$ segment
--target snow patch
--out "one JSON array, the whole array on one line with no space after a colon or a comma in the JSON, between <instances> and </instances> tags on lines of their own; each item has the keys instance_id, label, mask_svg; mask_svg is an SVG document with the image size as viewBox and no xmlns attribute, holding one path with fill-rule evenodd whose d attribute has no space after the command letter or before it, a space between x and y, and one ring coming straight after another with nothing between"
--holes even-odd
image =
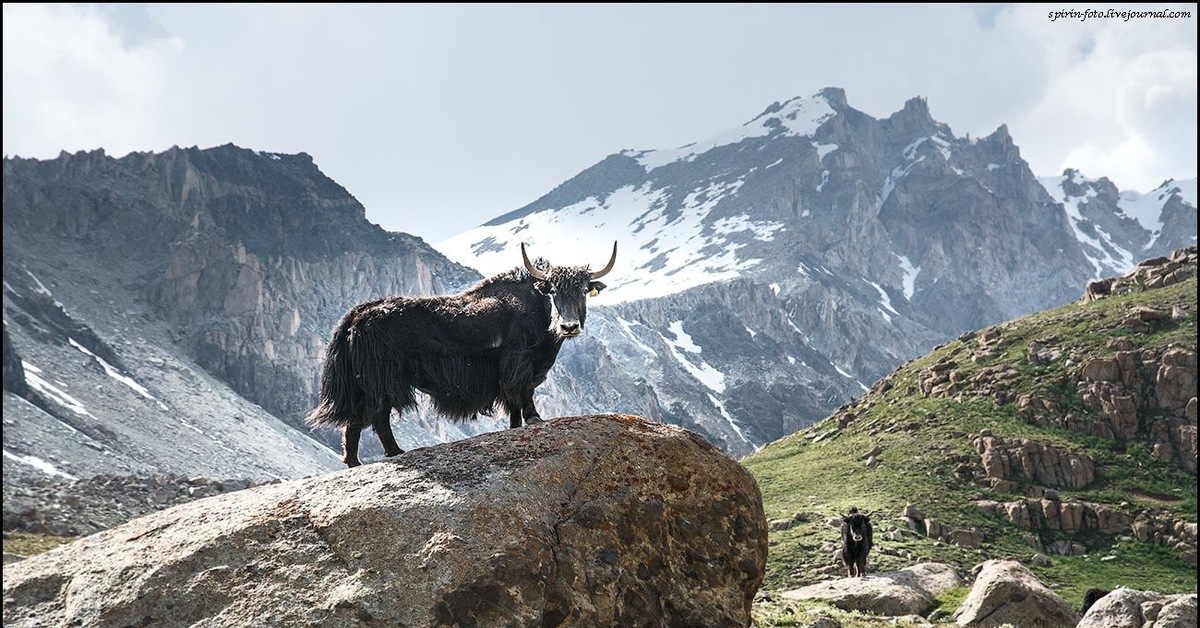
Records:
<instances>
[{"instance_id":1,"label":"snow patch","mask_svg":"<svg viewBox=\"0 0 1200 628\"><path fill-rule=\"evenodd\" d=\"M741 439L748 444L752 442L745 436L740 427L726 409L721 401L717 399L713 394L707 394L709 400L719 411L722 416ZM755 450L761 447L756 445Z\"/></svg>"},{"instance_id":2,"label":"snow patch","mask_svg":"<svg viewBox=\"0 0 1200 628\"><path fill-rule=\"evenodd\" d=\"M921 270L921 267L914 267L910 260L904 256L898 256L900 261L900 266L903 273L903 287L905 298L910 301L915 292L915 281Z\"/></svg>"},{"instance_id":3,"label":"snow patch","mask_svg":"<svg viewBox=\"0 0 1200 628\"><path fill-rule=\"evenodd\" d=\"M834 144L822 144L815 142L811 142L812 146L817 149L819 161L824 161L825 156L838 149L840 145Z\"/></svg>"},{"instance_id":4,"label":"snow patch","mask_svg":"<svg viewBox=\"0 0 1200 628\"><path fill-rule=\"evenodd\" d=\"M121 383L124 384L145 398L155 401L162 409L168 409L166 405L153 396L146 388L131 378L121 373L117 369L76 341L72 338L68 338L70 344L78 350L96 360L102 367L106 374Z\"/></svg>"},{"instance_id":5,"label":"snow patch","mask_svg":"<svg viewBox=\"0 0 1200 628\"><path fill-rule=\"evenodd\" d=\"M41 472L51 476L58 476L70 480L76 480L79 479L75 476L60 470L52 464L42 459L32 455L26 456L19 455L11 452L7 449L3 449L3 453L4 457L13 461L30 466Z\"/></svg>"},{"instance_id":6,"label":"snow patch","mask_svg":"<svg viewBox=\"0 0 1200 628\"><path fill-rule=\"evenodd\" d=\"M71 411L81 416L91 416L95 418L80 401L42 377L43 371L35 365L22 361L27 381L34 389Z\"/></svg>"},{"instance_id":7,"label":"snow patch","mask_svg":"<svg viewBox=\"0 0 1200 628\"><path fill-rule=\"evenodd\" d=\"M692 161L698 156L719 147L736 144L748 139L768 136L777 133L789 136L811 137L824 122L837 114L823 97L819 96L799 97L785 102L778 110L764 113L739 127L700 142L689 144L673 150L627 151L622 154L633 155L647 172L669 164L681 161Z\"/></svg>"},{"instance_id":8,"label":"snow patch","mask_svg":"<svg viewBox=\"0 0 1200 628\"><path fill-rule=\"evenodd\" d=\"M681 321L675 321L667 328L676 338L672 340L662 336L672 354L681 365L696 379L706 387L720 394L725 392L724 374L701 359L697 365L682 352L700 355L701 347L695 344L690 335L683 331Z\"/></svg>"}]
</instances>

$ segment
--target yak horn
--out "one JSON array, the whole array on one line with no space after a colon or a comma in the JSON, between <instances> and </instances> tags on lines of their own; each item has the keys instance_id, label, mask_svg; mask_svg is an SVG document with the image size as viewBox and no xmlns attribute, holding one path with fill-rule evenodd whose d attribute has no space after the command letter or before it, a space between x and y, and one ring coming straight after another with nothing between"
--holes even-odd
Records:
<instances>
[{"instance_id":1,"label":"yak horn","mask_svg":"<svg viewBox=\"0 0 1200 628\"><path fill-rule=\"evenodd\" d=\"M530 275L539 280L545 280L546 278L545 274L535 268L533 264L529 259L526 252L524 243L521 243L521 249L524 265Z\"/></svg>"},{"instance_id":2,"label":"yak horn","mask_svg":"<svg viewBox=\"0 0 1200 628\"><path fill-rule=\"evenodd\" d=\"M598 271L590 273L590 280L595 280L600 278L609 273L614 266L617 252L617 242L614 242L614 245L612 255L609 261L605 267Z\"/></svg>"}]
</instances>

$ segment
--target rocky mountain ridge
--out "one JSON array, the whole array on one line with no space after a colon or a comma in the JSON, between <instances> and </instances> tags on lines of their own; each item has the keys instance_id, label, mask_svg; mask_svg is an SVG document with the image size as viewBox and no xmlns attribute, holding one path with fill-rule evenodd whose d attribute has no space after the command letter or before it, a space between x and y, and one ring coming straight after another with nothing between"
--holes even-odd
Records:
<instances>
[{"instance_id":1,"label":"rocky mountain ridge","mask_svg":"<svg viewBox=\"0 0 1200 628\"><path fill-rule=\"evenodd\" d=\"M243 403L287 426L289 439L335 445L337 434L311 433L301 420L313 404L326 337L334 321L354 303L382 293L439 292L476 280L478 274L450 262L413 236L386 232L365 220L365 211L349 193L319 172L309 156L258 153L229 145L207 150L174 148L161 154L135 153L116 160L99 151L62 156L55 160L4 159L5 329L20 360L45 352L39 367L62 383L80 384L70 392L88 407L98 406L83 372L53 372L78 352L70 346L90 334L90 349L127 376L147 369L141 384L148 395L169 397L177 408L190 408L196 388L219 389L220 398L199 402L204 435L221 440L219 423L241 413L232 410L220 418L204 405ZM22 425L54 425L72 410L54 400L22 415ZM204 469L188 463L154 464L154 456L145 457L151 464L142 471L223 476L222 469ZM101 423L139 408L141 393L129 395ZM52 318L71 321L49 340L40 330ZM212 386L160 375L184 372L221 383ZM408 441L429 442L427 431L413 425L407 432ZM152 408L144 425L178 423L175 415L160 419ZM291 478L327 468L322 464L284 474ZM91 473L122 472L122 466L100 464ZM56 456L76 461L83 476L87 455ZM30 446L10 443L6 429L6 448L29 454ZM105 391L110 401L129 390ZM246 472L231 465L224 471L238 476ZM5 407L19 404L6 394ZM266 431L241 441L261 440Z\"/></svg>"},{"instance_id":2,"label":"rocky mountain ridge","mask_svg":"<svg viewBox=\"0 0 1200 628\"><path fill-rule=\"evenodd\" d=\"M824 416L903 362L958 334L1070 301L1088 280L1124 272L1140 258L1171 254L1174 242L1195 243L1195 188L1168 182L1150 195L1119 194L1109 179L1089 180L1072 170L1060 178L1035 178L1005 126L982 138L959 137L931 116L925 99L915 98L881 121L851 108L842 89L828 88L812 96L775 104L741 127L674 150L625 151L608 157L529 205L434 245L451 258L487 273L511 264L511 252L522 242L557 259L571 259L618 239L622 250L606 291L594 301L594 342L565 346L563 359L622 367L556 371L554 385L576 393L561 397L564 407L594 410L592 399L636 399L638 413L681 418L738 456Z\"/></svg>"}]
</instances>

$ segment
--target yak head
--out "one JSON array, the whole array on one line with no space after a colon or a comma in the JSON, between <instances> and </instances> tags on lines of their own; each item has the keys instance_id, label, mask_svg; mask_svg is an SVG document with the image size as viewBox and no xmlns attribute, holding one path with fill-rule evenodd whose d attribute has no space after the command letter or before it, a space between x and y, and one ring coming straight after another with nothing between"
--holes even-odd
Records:
<instances>
[{"instance_id":1,"label":"yak head","mask_svg":"<svg viewBox=\"0 0 1200 628\"><path fill-rule=\"evenodd\" d=\"M574 337L582 333L587 311L586 297L597 295L606 285L596 280L610 272L615 262L617 247L615 241L612 255L605 267L598 271L590 271L588 266L550 266L544 269L537 268L530 260L522 243L521 248L525 269L536 280L534 288L549 298L550 306L550 324L548 330L562 338Z\"/></svg>"},{"instance_id":2,"label":"yak head","mask_svg":"<svg viewBox=\"0 0 1200 628\"><path fill-rule=\"evenodd\" d=\"M843 528L847 537L854 542L861 542L865 536L871 532L870 515L859 512L857 508L852 507L847 514L843 518Z\"/></svg>"}]
</instances>

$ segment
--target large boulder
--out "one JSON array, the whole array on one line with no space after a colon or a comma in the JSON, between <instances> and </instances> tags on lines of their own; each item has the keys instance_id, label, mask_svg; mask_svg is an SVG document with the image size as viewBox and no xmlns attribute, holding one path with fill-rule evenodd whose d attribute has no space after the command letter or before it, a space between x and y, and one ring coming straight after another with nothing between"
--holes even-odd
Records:
<instances>
[{"instance_id":1,"label":"large boulder","mask_svg":"<svg viewBox=\"0 0 1200 628\"><path fill-rule=\"evenodd\" d=\"M895 616L918 615L926 612L937 603L936 598L944 592L961 584L961 579L952 566L939 563L921 563L898 571L876 573L863 578L841 578L782 592L781 596L790 599L824 601L843 610L868 612L876 615Z\"/></svg>"},{"instance_id":2,"label":"large boulder","mask_svg":"<svg viewBox=\"0 0 1200 628\"><path fill-rule=\"evenodd\" d=\"M752 600L763 579L767 552L767 527L758 486L747 470L696 434L631 415L570 417L413 451L381 462L282 484L264 485L169 508L4 568L4 626L95 625L214 626L277 625L364 626L529 626L670 625L749 626Z\"/></svg>"},{"instance_id":3,"label":"large boulder","mask_svg":"<svg viewBox=\"0 0 1200 628\"><path fill-rule=\"evenodd\" d=\"M1025 628L1058 628L1077 625L1080 615L1064 600L1043 584L1027 567L1014 560L988 560L983 563L968 594L954 615L954 619L958 625L970 628L989 628L1010 625Z\"/></svg>"},{"instance_id":4,"label":"large boulder","mask_svg":"<svg viewBox=\"0 0 1200 628\"><path fill-rule=\"evenodd\" d=\"M1197 628L1197 597L1196 593L1167 595L1149 591L1139 591L1126 588L1119 588L1098 599L1085 614L1076 628Z\"/></svg>"}]
</instances>

